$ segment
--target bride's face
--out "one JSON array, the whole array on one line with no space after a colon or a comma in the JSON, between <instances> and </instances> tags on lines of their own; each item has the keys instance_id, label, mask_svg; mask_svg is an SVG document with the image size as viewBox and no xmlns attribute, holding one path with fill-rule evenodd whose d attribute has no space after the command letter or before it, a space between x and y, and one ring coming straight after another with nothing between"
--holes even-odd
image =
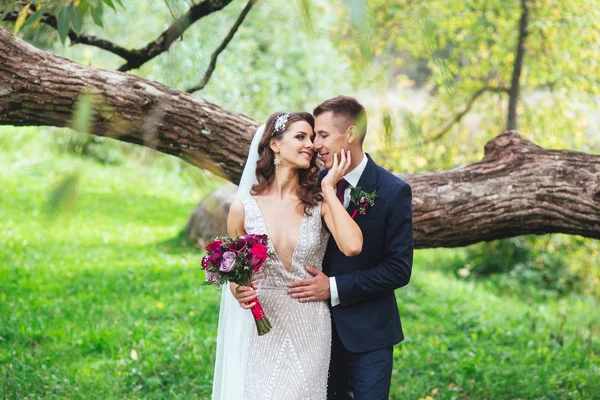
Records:
<instances>
[{"instance_id":1,"label":"bride's face","mask_svg":"<svg viewBox=\"0 0 600 400\"><path fill-rule=\"evenodd\" d=\"M300 169L308 169L314 154L314 146L312 141L314 134L312 127L308 122L302 120L291 123L287 128L280 140L274 140L270 147L275 151L279 150L278 155L281 161L281 166L288 166Z\"/></svg>"}]
</instances>

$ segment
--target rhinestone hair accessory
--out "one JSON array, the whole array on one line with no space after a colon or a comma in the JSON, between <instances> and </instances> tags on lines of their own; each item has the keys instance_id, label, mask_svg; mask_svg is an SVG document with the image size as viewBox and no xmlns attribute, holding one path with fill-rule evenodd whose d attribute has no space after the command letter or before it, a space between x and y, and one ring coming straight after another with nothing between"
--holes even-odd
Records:
<instances>
[{"instance_id":1,"label":"rhinestone hair accessory","mask_svg":"<svg viewBox=\"0 0 600 400\"><path fill-rule=\"evenodd\" d=\"M290 113L284 113L282 114L276 118L274 128L274 133L279 133L285 130L289 117Z\"/></svg>"}]
</instances>

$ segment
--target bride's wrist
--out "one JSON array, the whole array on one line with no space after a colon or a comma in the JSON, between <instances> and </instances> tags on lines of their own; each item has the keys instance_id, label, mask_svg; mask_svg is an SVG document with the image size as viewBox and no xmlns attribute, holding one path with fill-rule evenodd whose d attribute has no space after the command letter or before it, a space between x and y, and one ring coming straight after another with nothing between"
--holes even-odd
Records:
<instances>
[{"instance_id":1,"label":"bride's wrist","mask_svg":"<svg viewBox=\"0 0 600 400\"><path fill-rule=\"evenodd\" d=\"M327 199L327 197L334 196L335 198L335 188L331 186L327 185L323 186L322 184L322 191L325 198Z\"/></svg>"}]
</instances>

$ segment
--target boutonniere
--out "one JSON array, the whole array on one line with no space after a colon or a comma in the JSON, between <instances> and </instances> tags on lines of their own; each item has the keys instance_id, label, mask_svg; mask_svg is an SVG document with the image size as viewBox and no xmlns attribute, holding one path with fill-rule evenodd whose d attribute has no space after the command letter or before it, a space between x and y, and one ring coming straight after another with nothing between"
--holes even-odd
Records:
<instances>
[{"instance_id":1,"label":"boutonniere","mask_svg":"<svg viewBox=\"0 0 600 400\"><path fill-rule=\"evenodd\" d=\"M356 207L351 217L354 219L357 214L365 215L369 208L375 205L376 190L371 193L367 193L361 190L361 187L356 187L351 189L351 201Z\"/></svg>"}]
</instances>

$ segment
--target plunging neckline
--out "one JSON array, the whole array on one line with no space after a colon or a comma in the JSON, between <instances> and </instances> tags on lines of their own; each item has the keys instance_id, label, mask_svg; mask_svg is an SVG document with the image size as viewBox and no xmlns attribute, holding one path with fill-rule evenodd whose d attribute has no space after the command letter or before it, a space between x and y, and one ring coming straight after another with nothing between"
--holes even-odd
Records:
<instances>
[{"instance_id":1,"label":"plunging neckline","mask_svg":"<svg viewBox=\"0 0 600 400\"><path fill-rule=\"evenodd\" d=\"M291 263L289 267L290 268L286 267L282 260L279 256L272 241L270 232L267 224L266 219L258 202L252 195L248 196L254 201L264 225L265 230L269 238L268 244L271 249L274 253L276 258L284 268L288 272L292 270L295 255L298 248L303 228L304 228L306 217L306 213L303 213L301 224L298 233L298 235L294 249L292 253L290 261Z\"/></svg>"}]
</instances>

